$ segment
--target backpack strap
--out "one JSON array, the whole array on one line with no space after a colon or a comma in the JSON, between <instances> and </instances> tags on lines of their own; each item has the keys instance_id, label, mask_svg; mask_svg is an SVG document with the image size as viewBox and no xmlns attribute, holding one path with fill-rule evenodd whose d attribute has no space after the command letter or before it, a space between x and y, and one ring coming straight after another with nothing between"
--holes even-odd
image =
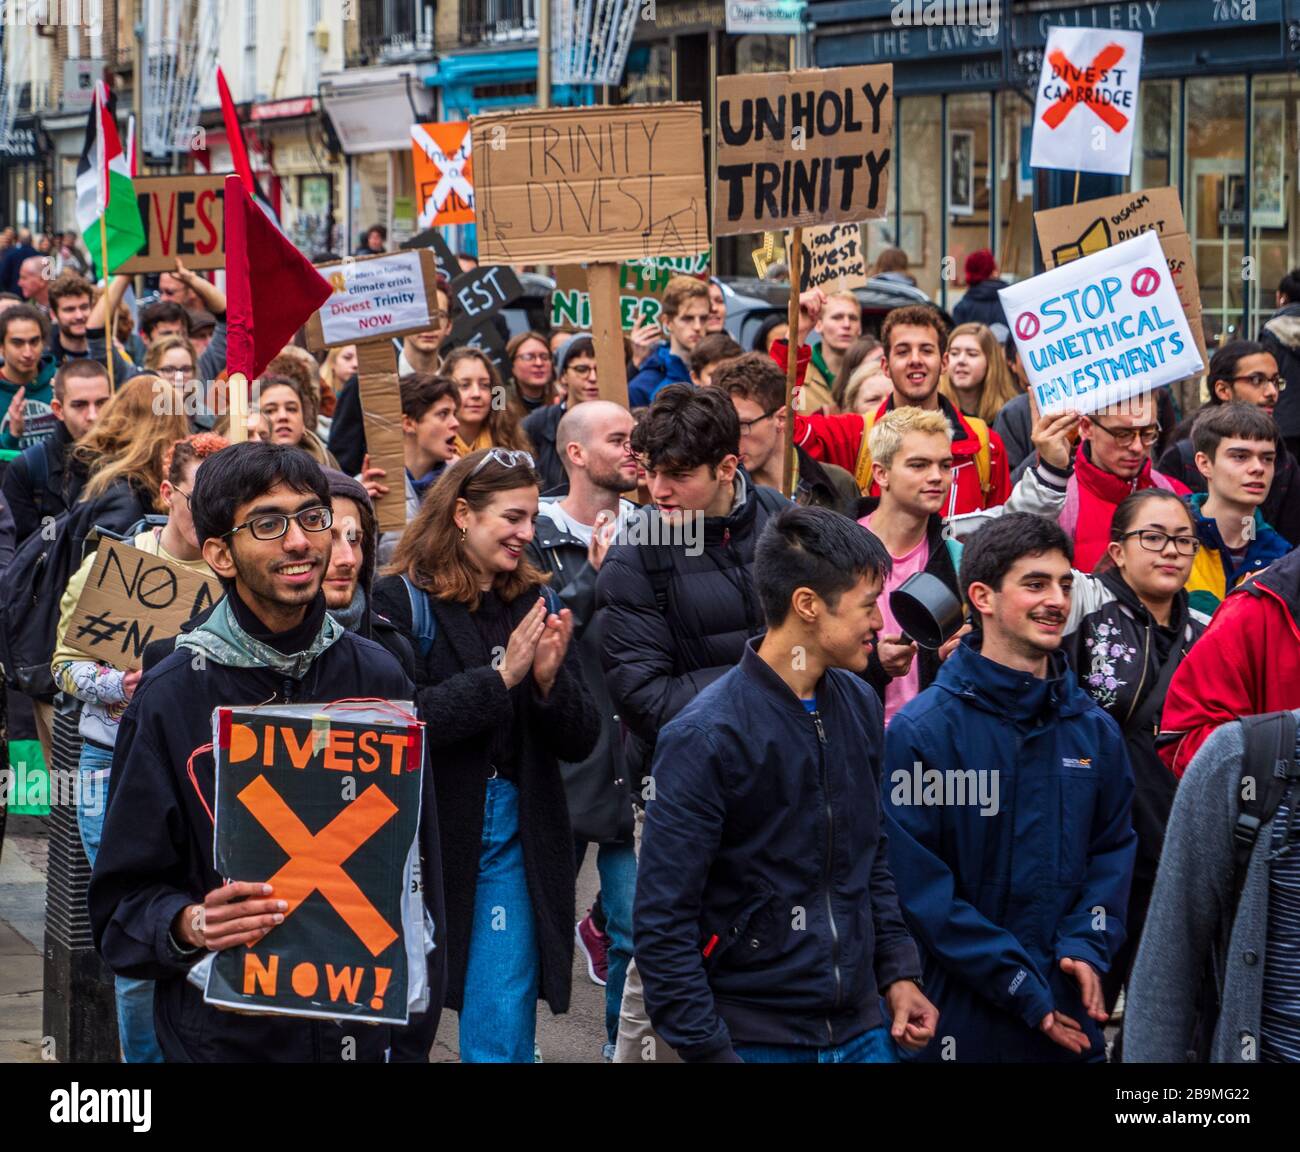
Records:
<instances>
[{"instance_id":1,"label":"backpack strap","mask_svg":"<svg viewBox=\"0 0 1300 1152\"><path fill-rule=\"evenodd\" d=\"M412 631L417 643L417 648L422 659L427 659L436 635L436 620L432 612L427 592L413 584L406 574L402 574L401 578L406 588L410 602L412 617Z\"/></svg>"},{"instance_id":2,"label":"backpack strap","mask_svg":"<svg viewBox=\"0 0 1300 1152\"><path fill-rule=\"evenodd\" d=\"M29 459L29 474L36 508L39 515L45 515L46 493L49 477L49 463L44 440L35 445Z\"/></svg>"},{"instance_id":3,"label":"backpack strap","mask_svg":"<svg viewBox=\"0 0 1300 1152\"><path fill-rule=\"evenodd\" d=\"M1239 791L1240 807L1233 831L1232 894L1230 910L1229 932L1243 890L1250 858L1262 827L1271 819L1297 776L1295 753L1297 725L1293 712L1283 711L1257 716L1243 717L1241 721L1245 739Z\"/></svg>"},{"instance_id":4,"label":"backpack strap","mask_svg":"<svg viewBox=\"0 0 1300 1152\"><path fill-rule=\"evenodd\" d=\"M674 570L674 564L670 545L657 543L644 546L640 550L644 557L645 571L653 590L656 607L661 614L667 616L669 587Z\"/></svg>"}]
</instances>

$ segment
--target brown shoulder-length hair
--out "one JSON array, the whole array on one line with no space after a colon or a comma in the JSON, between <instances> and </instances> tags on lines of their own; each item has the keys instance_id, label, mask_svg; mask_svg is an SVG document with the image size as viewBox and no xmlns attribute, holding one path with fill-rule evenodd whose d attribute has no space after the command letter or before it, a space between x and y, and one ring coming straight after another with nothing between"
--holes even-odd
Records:
<instances>
[{"instance_id":1,"label":"brown shoulder-length hair","mask_svg":"<svg viewBox=\"0 0 1300 1152\"><path fill-rule=\"evenodd\" d=\"M482 512L498 493L529 487L540 488L540 476L525 461L509 466L493 459L478 472L474 471L494 449L484 449L467 455L448 466L424 500L418 513L406 526L387 572L404 576L436 598L464 604L473 612L479 607L481 575L469 559L454 519L459 500L464 500L473 511ZM493 588L506 603L547 582L548 577L524 556L512 573L497 575Z\"/></svg>"},{"instance_id":2,"label":"brown shoulder-length hair","mask_svg":"<svg viewBox=\"0 0 1300 1152\"><path fill-rule=\"evenodd\" d=\"M498 371L490 358L477 347L461 347L451 352L441 363L438 374L453 378L456 365L466 361L473 361L482 365L489 376L492 397L486 422L493 446L516 450L532 451L532 446L521 425L524 414L512 391L504 387ZM498 395L504 398L504 404L499 406L497 402Z\"/></svg>"}]
</instances>

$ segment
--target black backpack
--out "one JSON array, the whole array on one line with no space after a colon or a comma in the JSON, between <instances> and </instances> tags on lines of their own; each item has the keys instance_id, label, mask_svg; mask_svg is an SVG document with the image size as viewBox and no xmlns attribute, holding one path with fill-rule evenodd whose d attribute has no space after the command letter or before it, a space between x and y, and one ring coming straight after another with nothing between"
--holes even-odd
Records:
<instances>
[{"instance_id":1,"label":"black backpack","mask_svg":"<svg viewBox=\"0 0 1300 1152\"><path fill-rule=\"evenodd\" d=\"M1229 945L1248 871L1250 859L1262 828L1272 819L1283 799L1291 792L1300 774L1296 759L1297 722L1293 711L1283 711L1240 719L1245 743L1237 792L1241 802L1233 831L1233 856L1230 865L1230 899L1216 931L1198 997L1192 1056L1197 1062L1206 1063L1210 1058L1213 1038L1221 1011Z\"/></svg>"}]
</instances>

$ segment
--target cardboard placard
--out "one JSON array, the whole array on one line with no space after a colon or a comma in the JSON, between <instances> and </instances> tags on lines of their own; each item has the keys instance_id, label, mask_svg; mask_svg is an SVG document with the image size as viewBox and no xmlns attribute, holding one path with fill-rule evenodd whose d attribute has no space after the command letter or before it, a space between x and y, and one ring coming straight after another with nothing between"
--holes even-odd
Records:
<instances>
[{"instance_id":1,"label":"cardboard placard","mask_svg":"<svg viewBox=\"0 0 1300 1152\"><path fill-rule=\"evenodd\" d=\"M782 230L795 226L860 221L884 216L887 212L894 112L892 64L718 77L717 181L714 198L714 236Z\"/></svg>"},{"instance_id":2,"label":"cardboard placard","mask_svg":"<svg viewBox=\"0 0 1300 1152\"><path fill-rule=\"evenodd\" d=\"M1129 175L1144 35L1138 32L1076 27L1051 27L1048 33L1038 85L1032 136L1031 163L1032 167Z\"/></svg>"},{"instance_id":3,"label":"cardboard placard","mask_svg":"<svg viewBox=\"0 0 1300 1152\"><path fill-rule=\"evenodd\" d=\"M385 469L384 482L390 491L372 500L380 532L404 530L407 522L404 475L404 442L397 354L390 340L358 344L358 385L363 414L366 446L371 466Z\"/></svg>"},{"instance_id":4,"label":"cardboard placard","mask_svg":"<svg viewBox=\"0 0 1300 1152\"><path fill-rule=\"evenodd\" d=\"M474 222L474 189L469 127L467 122L413 124L411 127L416 192L420 206L418 223L421 228Z\"/></svg>"},{"instance_id":5,"label":"cardboard placard","mask_svg":"<svg viewBox=\"0 0 1300 1152\"><path fill-rule=\"evenodd\" d=\"M618 266L602 263L587 267L587 293L591 304L592 320L591 330L596 361L598 394L601 399L616 403L626 408L629 404L625 349L620 318L619 286L620 276Z\"/></svg>"},{"instance_id":6,"label":"cardboard placard","mask_svg":"<svg viewBox=\"0 0 1300 1152\"><path fill-rule=\"evenodd\" d=\"M506 344L497 326L490 316L476 323L453 331L440 349L440 353L445 356L456 348L465 347L473 348L485 354L491 361L503 378L508 376L506 361Z\"/></svg>"},{"instance_id":7,"label":"cardboard placard","mask_svg":"<svg viewBox=\"0 0 1300 1152\"><path fill-rule=\"evenodd\" d=\"M699 275L708 269L712 253L707 251L690 258L663 258L623 263L619 269L618 308L622 330L629 331L639 322L656 322L661 314L661 296L669 281L676 275ZM556 286L551 298L551 327L574 331L589 331L592 326L591 300L587 290L587 273L581 266L561 266L555 272Z\"/></svg>"},{"instance_id":8,"label":"cardboard placard","mask_svg":"<svg viewBox=\"0 0 1300 1152\"><path fill-rule=\"evenodd\" d=\"M1071 409L1087 414L1126 399L1199 374L1205 367L1179 300L1156 234L1150 232L998 291L1040 411L1044 414Z\"/></svg>"},{"instance_id":9,"label":"cardboard placard","mask_svg":"<svg viewBox=\"0 0 1300 1152\"><path fill-rule=\"evenodd\" d=\"M460 267L456 257L437 228L429 228L412 237L400 245L401 250L428 249L433 252L438 273L450 281L460 274Z\"/></svg>"},{"instance_id":10,"label":"cardboard placard","mask_svg":"<svg viewBox=\"0 0 1300 1152\"><path fill-rule=\"evenodd\" d=\"M827 293L852 291L867 284L865 253L862 242L861 226L857 224L831 224L819 227L803 229L800 268L800 293L816 287Z\"/></svg>"},{"instance_id":11,"label":"cardboard placard","mask_svg":"<svg viewBox=\"0 0 1300 1152\"><path fill-rule=\"evenodd\" d=\"M394 701L396 708L320 705L219 708L214 711L215 808L214 855L219 874L268 883L288 906L283 919L254 944L220 951L214 955L203 994L206 1003L239 1011L405 1024L424 961L423 909L416 869L424 735L408 701Z\"/></svg>"},{"instance_id":12,"label":"cardboard placard","mask_svg":"<svg viewBox=\"0 0 1300 1152\"><path fill-rule=\"evenodd\" d=\"M487 320L524 294L524 290L512 268L501 265L479 266L456 277L450 283L452 308L456 318L452 327L452 335L457 343L464 343L472 332Z\"/></svg>"},{"instance_id":13,"label":"cardboard placard","mask_svg":"<svg viewBox=\"0 0 1300 1152\"><path fill-rule=\"evenodd\" d=\"M97 543L96 556L64 638L69 646L95 660L126 672L141 669L144 646L153 641L179 635L181 625L220 599L224 593L218 580L124 543L103 538Z\"/></svg>"},{"instance_id":14,"label":"cardboard placard","mask_svg":"<svg viewBox=\"0 0 1300 1152\"><path fill-rule=\"evenodd\" d=\"M224 198L224 176L191 175L174 177L134 177L133 181L146 236L146 245L138 254L118 268L119 273L132 274L175 270L176 259L180 257L191 272L225 267Z\"/></svg>"},{"instance_id":15,"label":"cardboard placard","mask_svg":"<svg viewBox=\"0 0 1300 1152\"><path fill-rule=\"evenodd\" d=\"M321 275L330 282L335 291L322 308L306 324L307 345L314 350L395 337L436 327L429 314L438 309L435 256L429 249L422 249L357 258L316 266Z\"/></svg>"},{"instance_id":16,"label":"cardboard placard","mask_svg":"<svg viewBox=\"0 0 1300 1152\"><path fill-rule=\"evenodd\" d=\"M480 258L486 263L559 264L610 262L666 255L693 256L708 246L701 105L695 102L646 105L584 107L491 113L471 119Z\"/></svg>"}]
</instances>

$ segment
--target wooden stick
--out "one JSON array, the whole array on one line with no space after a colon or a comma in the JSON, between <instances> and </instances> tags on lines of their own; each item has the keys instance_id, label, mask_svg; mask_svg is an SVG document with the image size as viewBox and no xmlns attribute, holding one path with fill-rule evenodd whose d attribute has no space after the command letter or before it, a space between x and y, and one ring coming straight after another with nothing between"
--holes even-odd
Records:
<instances>
[{"instance_id":1,"label":"wooden stick","mask_svg":"<svg viewBox=\"0 0 1300 1152\"><path fill-rule=\"evenodd\" d=\"M114 359L114 335L116 327L116 315L108 315L106 310L105 320L106 352L107 369L110 386L110 396L116 391ZM106 214L100 214L101 268L104 281L104 291L107 296L110 292L110 278L108 268L108 256Z\"/></svg>"},{"instance_id":2,"label":"wooden stick","mask_svg":"<svg viewBox=\"0 0 1300 1152\"><path fill-rule=\"evenodd\" d=\"M229 423L227 439L233 444L246 442L248 438L248 382L246 376L240 372L229 375L226 382L226 394Z\"/></svg>"},{"instance_id":3,"label":"wooden stick","mask_svg":"<svg viewBox=\"0 0 1300 1152\"><path fill-rule=\"evenodd\" d=\"M629 403L626 361L624 350L620 297L620 266L616 263L594 263L587 266L587 282L591 313L591 328L597 364L597 381L600 398L627 407Z\"/></svg>"},{"instance_id":4,"label":"wooden stick","mask_svg":"<svg viewBox=\"0 0 1300 1152\"><path fill-rule=\"evenodd\" d=\"M1081 172L1077 170L1074 184L1073 203L1077 205L1079 197L1080 181Z\"/></svg>"},{"instance_id":5,"label":"wooden stick","mask_svg":"<svg viewBox=\"0 0 1300 1152\"><path fill-rule=\"evenodd\" d=\"M783 448L782 491L793 499L793 478L795 455L793 441L794 413L794 398L798 369L798 354L801 343L799 332L800 309L799 305L802 250L802 227L797 226L792 229L789 248L790 299L788 309L787 368L785 407L786 411L787 432Z\"/></svg>"}]
</instances>

